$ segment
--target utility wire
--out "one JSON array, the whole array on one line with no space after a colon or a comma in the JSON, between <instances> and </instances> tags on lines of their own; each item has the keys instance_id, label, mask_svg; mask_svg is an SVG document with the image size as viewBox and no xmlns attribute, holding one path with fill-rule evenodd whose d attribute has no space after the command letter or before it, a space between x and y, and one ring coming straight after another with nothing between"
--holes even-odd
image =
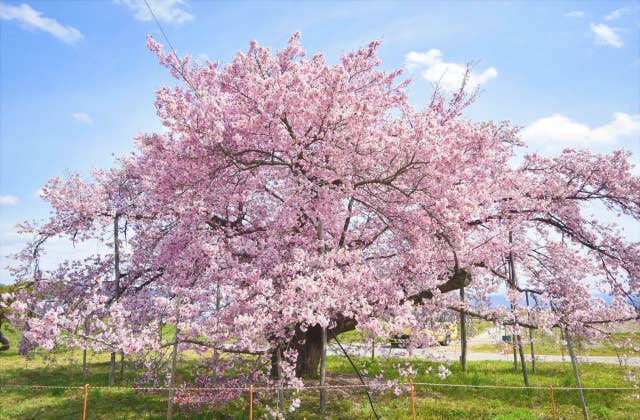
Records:
<instances>
[{"instance_id":1,"label":"utility wire","mask_svg":"<svg viewBox=\"0 0 640 420\"><path fill-rule=\"evenodd\" d=\"M148 1L149 0L143 0L146 6L152 16L163 36L170 48L174 56L179 63L182 63L178 56L176 50L167 35L152 9ZM199 98L200 94L194 86L186 76L183 70L171 65L180 75L193 91L197 98Z\"/></svg>"},{"instance_id":2,"label":"utility wire","mask_svg":"<svg viewBox=\"0 0 640 420\"><path fill-rule=\"evenodd\" d=\"M164 38L167 42L173 53L175 57L179 60L176 51L168 37L162 27L160 23L152 9L148 1L149 0L144 0L144 2L149 11L160 30Z\"/></svg>"}]
</instances>

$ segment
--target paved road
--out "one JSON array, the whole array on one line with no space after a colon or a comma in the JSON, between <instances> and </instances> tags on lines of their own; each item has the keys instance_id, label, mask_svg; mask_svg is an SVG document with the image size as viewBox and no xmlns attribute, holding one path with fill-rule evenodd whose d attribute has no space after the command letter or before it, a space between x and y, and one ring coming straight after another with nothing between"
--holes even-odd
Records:
<instances>
[{"instance_id":1,"label":"paved road","mask_svg":"<svg viewBox=\"0 0 640 420\"><path fill-rule=\"evenodd\" d=\"M410 357L436 359L442 360L455 361L459 360L459 344L453 342L452 345L447 347L435 347L423 349L415 349L411 355L407 350L400 348L395 348L385 345L376 345L375 352L375 356L398 357ZM467 356L467 360L472 361L499 360L512 361L513 357L512 353L506 354L499 353L473 352L470 351ZM371 355L371 344L352 343L343 345L350 355L367 356ZM579 357L580 362L595 363L602 363L619 364L618 357L602 356L583 356ZM570 362L569 356L553 355L536 355L536 360L544 362ZM343 354L339 347L334 343L329 343L328 353L335 355L341 355ZM636 357L625 360L631 366L640 366L640 358ZM530 356L526 358L530 361Z\"/></svg>"}]
</instances>

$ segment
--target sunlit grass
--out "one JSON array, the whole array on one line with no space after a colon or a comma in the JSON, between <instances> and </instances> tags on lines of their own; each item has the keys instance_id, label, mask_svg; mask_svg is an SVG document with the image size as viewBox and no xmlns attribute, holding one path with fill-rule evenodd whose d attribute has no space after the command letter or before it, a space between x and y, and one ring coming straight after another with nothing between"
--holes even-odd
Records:
<instances>
[{"instance_id":1,"label":"sunlit grass","mask_svg":"<svg viewBox=\"0 0 640 420\"><path fill-rule=\"evenodd\" d=\"M0 354L0 384L11 384L73 386L75 389L0 389L0 419L77 419L81 414L83 402L81 352L62 350L54 355L42 351L32 360L26 360L16 353L15 344L10 351ZM416 390L416 408L420 419L442 418L493 419L529 419L550 418L552 408L548 390L515 390L472 388L453 388L417 385ZM118 389L89 389L89 419L113 419L166 418L166 392L155 393ZM469 362L469 372L463 373L457 363L450 365L451 375L442 381L433 373L428 373L429 366L437 372L439 364L419 359L412 359L419 373L413 381L452 384L522 386L522 374L514 371L512 363L500 361ZM586 398L593 418L633 419L639 411L640 403L630 391L586 391ZM362 388L330 390L327 417L334 419L372 418L371 408ZM583 364L579 367L584 387L611 387L630 386L623 378L623 370L617 365ZM185 411L178 408L176 418L185 419L235 419L248 418L248 402L246 396L223 406L210 406L197 411ZM530 375L531 386L575 386L570 363L538 363L538 373ZM390 392L373 395L375 409L383 418L394 419L411 418L411 404L408 392L397 396ZM287 413L287 418L319 419L318 390L307 390L299 394L293 391L286 391L287 405L294 398L301 398L301 407L292 414ZM343 357L329 356L328 360L329 384L358 384L358 380L348 362ZM86 382L94 386L106 386L108 381L109 355L89 353L89 373ZM577 391L555 390L559 417L567 419L580 418L581 413ZM370 376L384 371L388 378L398 378L394 365L406 363L403 359L377 359L373 362L368 358L353 358L357 367L366 369ZM275 406L275 392L256 391L255 419L266 413L265 405ZM182 375L186 375L194 363L192 355L183 359L179 367ZM125 379L131 379L129 365L125 371ZM316 380L309 380L308 384L317 384ZM633 371L639 376L640 368ZM46 361L42 356L53 357ZM119 381L117 385L128 385Z\"/></svg>"}]
</instances>

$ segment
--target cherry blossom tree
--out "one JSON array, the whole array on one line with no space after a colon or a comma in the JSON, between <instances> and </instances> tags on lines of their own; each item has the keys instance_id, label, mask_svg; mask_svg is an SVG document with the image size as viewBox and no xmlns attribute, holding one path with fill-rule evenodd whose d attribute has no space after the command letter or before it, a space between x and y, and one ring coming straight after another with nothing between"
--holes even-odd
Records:
<instances>
[{"instance_id":1,"label":"cherry blossom tree","mask_svg":"<svg viewBox=\"0 0 640 420\"><path fill-rule=\"evenodd\" d=\"M167 52L151 37L148 46L179 83L156 92L156 111L166 131L137 136L135 153L119 159L111 171L96 171L90 181L75 177L51 180L42 194L54 209L48 222L24 225L24 231L36 234L38 242L20 257L23 268L34 262L35 251L53 237L103 241L111 251L82 261L67 261L35 284L33 294L23 294L13 310L30 313L24 337L46 348L57 342L131 353L167 348L194 349L202 354L204 367L195 382L256 381L263 370L257 367L244 376L224 374L234 364L217 360L219 352L267 355L275 378L299 385L299 376L317 375L324 341L356 328L383 337L409 327L420 337L421 326L443 307L521 327L549 329L557 326L582 334L595 334L594 325L639 317L630 297L638 295L640 276L640 244L627 242L615 226L585 216L587 206L596 202L639 221L640 217L640 179L632 174L627 151L604 155L567 149L554 159L532 154L515 166L513 158L524 145L518 138L518 128L507 122L471 121L462 114L475 98L465 87L448 96L437 90L423 110L409 105L402 71L381 71L377 42L342 56L338 64L329 64L321 53L307 57L296 33L283 50L273 51L254 42L227 65L195 62ZM469 304L505 289L514 309ZM158 325L171 322L176 328L175 342L163 344ZM592 296L596 289L613 297L609 306ZM535 298L536 306L523 306L519 302L525 291ZM457 291L464 287L470 298L461 303Z\"/></svg>"}]
</instances>

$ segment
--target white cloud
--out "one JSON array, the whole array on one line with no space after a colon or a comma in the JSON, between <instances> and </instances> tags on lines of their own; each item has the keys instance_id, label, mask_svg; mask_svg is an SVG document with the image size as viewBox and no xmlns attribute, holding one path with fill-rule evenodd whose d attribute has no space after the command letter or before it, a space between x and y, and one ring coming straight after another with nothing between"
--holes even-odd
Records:
<instances>
[{"instance_id":1,"label":"white cloud","mask_svg":"<svg viewBox=\"0 0 640 420\"><path fill-rule=\"evenodd\" d=\"M16 205L19 201L18 197L11 195L0 195L0 205Z\"/></svg>"},{"instance_id":2,"label":"white cloud","mask_svg":"<svg viewBox=\"0 0 640 420\"><path fill-rule=\"evenodd\" d=\"M582 17L584 16L584 12L579 10L575 10L577 11L572 11L564 14L565 17Z\"/></svg>"},{"instance_id":3,"label":"white cloud","mask_svg":"<svg viewBox=\"0 0 640 420\"><path fill-rule=\"evenodd\" d=\"M93 123L93 120L91 116L86 113L82 112L77 112L72 114L73 118L80 122L84 124L89 124Z\"/></svg>"},{"instance_id":4,"label":"white cloud","mask_svg":"<svg viewBox=\"0 0 640 420\"><path fill-rule=\"evenodd\" d=\"M196 61L203 65L206 65L207 62L212 62L212 61L208 55L204 53L199 53L195 58Z\"/></svg>"},{"instance_id":5,"label":"white cloud","mask_svg":"<svg viewBox=\"0 0 640 420\"><path fill-rule=\"evenodd\" d=\"M69 26L65 26L53 19L42 16L41 12L33 9L27 4L23 4L19 6L11 6L0 2L0 19L5 20L15 20L19 22L27 29L38 29L47 32L66 43L73 44L81 40L83 36L76 28Z\"/></svg>"},{"instance_id":6,"label":"white cloud","mask_svg":"<svg viewBox=\"0 0 640 420\"><path fill-rule=\"evenodd\" d=\"M423 78L433 83L438 83L443 89L450 90L455 90L459 89L464 78L467 66L462 64L444 62L442 58L442 52L437 49L431 49L425 53L411 51L405 57L405 66L411 70L420 70ZM471 72L468 83L468 88L473 89L483 84L496 77L498 73L494 67L489 67L481 73Z\"/></svg>"},{"instance_id":7,"label":"white cloud","mask_svg":"<svg viewBox=\"0 0 640 420\"><path fill-rule=\"evenodd\" d=\"M555 114L537 120L521 132L521 138L525 141L540 144L557 145L563 147L571 146L578 147L592 146L598 144L612 144L628 138L640 138L640 115L631 115L621 112L613 113L612 121L597 127L591 127L585 124L579 123L561 114Z\"/></svg>"},{"instance_id":8,"label":"white cloud","mask_svg":"<svg viewBox=\"0 0 640 420\"><path fill-rule=\"evenodd\" d=\"M153 12L158 20L163 22L181 24L191 20L195 17L182 8L182 6L188 6L185 0L147 0ZM144 0L113 0L118 4L122 4L128 6L134 13L135 19L142 21L152 21L153 17Z\"/></svg>"},{"instance_id":9,"label":"white cloud","mask_svg":"<svg viewBox=\"0 0 640 420\"><path fill-rule=\"evenodd\" d=\"M626 8L620 8L613 11L606 16L605 15L604 20L609 21L615 20L619 18L632 12L633 11L629 8L624 7Z\"/></svg>"},{"instance_id":10,"label":"white cloud","mask_svg":"<svg viewBox=\"0 0 640 420\"><path fill-rule=\"evenodd\" d=\"M596 35L596 43L600 44L609 45L618 48L622 47L622 42L614 29L604 24L595 24L591 23L591 28L592 32Z\"/></svg>"}]
</instances>

